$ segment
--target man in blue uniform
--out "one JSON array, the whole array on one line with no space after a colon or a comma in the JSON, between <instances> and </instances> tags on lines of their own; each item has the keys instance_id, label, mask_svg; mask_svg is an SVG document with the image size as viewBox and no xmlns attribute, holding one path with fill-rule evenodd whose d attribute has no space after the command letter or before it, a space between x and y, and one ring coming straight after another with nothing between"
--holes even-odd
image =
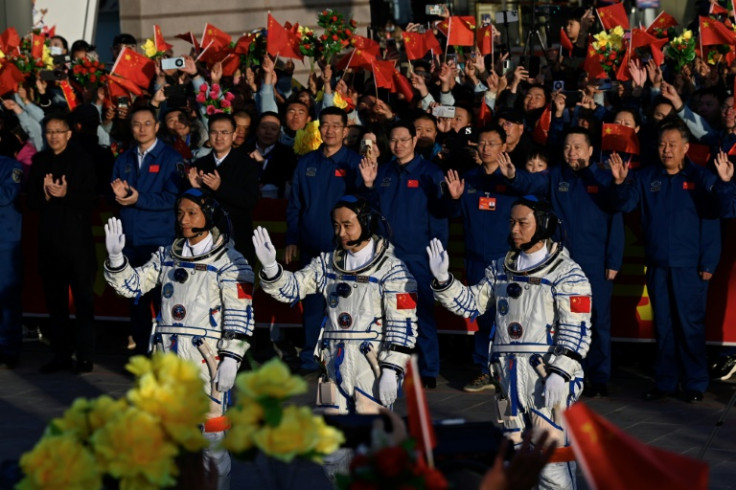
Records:
<instances>
[{"instance_id":1,"label":"man in blue uniform","mask_svg":"<svg viewBox=\"0 0 736 490\"><path fill-rule=\"evenodd\" d=\"M166 246L172 242L175 236L175 205L179 191L181 179L179 165L182 161L181 154L156 138L159 126L153 111L147 107L139 107L131 112L130 119L131 128L136 145L117 158L114 166L111 185L117 202L121 206L120 215L126 234L125 254L133 267L143 266L160 246ZM151 301L161 304L158 289L133 300L131 311L131 332L135 346L133 354L147 354L152 324L151 319Z\"/></svg>"},{"instance_id":2,"label":"man in blue uniform","mask_svg":"<svg viewBox=\"0 0 736 490\"><path fill-rule=\"evenodd\" d=\"M19 140L10 131L0 131L0 268L4 272L0 276L0 366L4 365L9 368L14 368L18 363L22 342L21 280L22 275L21 230L22 217L17 200L20 193L23 174L22 164L16 160L15 156L21 147Z\"/></svg>"},{"instance_id":3,"label":"man in blue uniform","mask_svg":"<svg viewBox=\"0 0 736 490\"><path fill-rule=\"evenodd\" d=\"M504 165L503 171L511 181L510 186L525 194L535 194L549 199L557 216L561 218L563 224L562 241L573 259L580 265L591 284L593 294L592 313L593 336L590 349L584 363L586 377L588 382L584 393L589 396L608 396L607 386L611 370L611 302L614 280L622 264L624 241L624 229L622 215L615 211L605 194L612 181L610 171L591 163L593 148L589 133L583 128L571 128L565 138L563 148L564 164L552 167L548 173L529 173L522 170L517 171L512 164Z\"/></svg>"},{"instance_id":4,"label":"man in blue uniform","mask_svg":"<svg viewBox=\"0 0 736 490\"><path fill-rule=\"evenodd\" d=\"M481 165L468 171L461 181L458 177L457 172L450 170L446 177L448 192L452 200L451 207L452 215L462 215L465 240L465 255L466 279L468 284L477 284L483 279L486 267L493 261L508 251L507 237L511 208L519 195L509 187L505 175L500 171L499 159L504 157L506 133L502 126L494 125L482 129L479 134L478 149ZM464 386L464 391L473 392L492 389L494 385L489 373L489 347L495 315L495 305L490 305L485 313L476 318L478 330L474 335L473 363L478 367L479 373L473 380Z\"/></svg>"},{"instance_id":5,"label":"man in blue uniform","mask_svg":"<svg viewBox=\"0 0 736 490\"><path fill-rule=\"evenodd\" d=\"M390 226L390 240L395 246L396 254L406 265L418 283L418 302L417 306L418 326L419 369L425 386L434 388L439 370L439 347L436 322L434 316L434 299L430 284L432 277L427 260L422 253L433 237L439 238L446 247L449 233L446 204L442 199L442 184L444 177L440 168L415 153L417 140L415 126L409 122L396 122L390 132L390 148L394 158L389 162L379 167L365 159L361 163L361 173L371 201L379 208Z\"/></svg>"},{"instance_id":6,"label":"man in blue uniform","mask_svg":"<svg viewBox=\"0 0 736 490\"><path fill-rule=\"evenodd\" d=\"M320 132L323 143L318 149L300 158L293 176L287 212L287 223L285 263L289 264L299 255L300 264L303 268L322 252L331 252L334 248L334 233L330 216L333 207L341 197L354 191L360 177L358 169L360 156L342 145L348 130L346 112L336 107L329 107L320 112ZM300 356L302 370L313 371L318 368L313 356L326 308L324 298L318 294L309 294L302 300L304 333L305 339Z\"/></svg>"},{"instance_id":7,"label":"man in blue uniform","mask_svg":"<svg viewBox=\"0 0 736 490\"><path fill-rule=\"evenodd\" d=\"M660 164L644 167L629 177L629 168L616 153L611 157L613 204L623 211L640 210L644 236L648 291L652 303L657 340L657 358L655 364L655 386L644 394L645 400L655 400L673 394L681 382L686 400L693 402L701 401L709 379L705 340L705 317L708 282L716 268L720 255L720 228L710 192L717 178L713 173L692 163L687 157L689 133L683 123L674 122L661 125L658 136Z\"/></svg>"}]
</instances>

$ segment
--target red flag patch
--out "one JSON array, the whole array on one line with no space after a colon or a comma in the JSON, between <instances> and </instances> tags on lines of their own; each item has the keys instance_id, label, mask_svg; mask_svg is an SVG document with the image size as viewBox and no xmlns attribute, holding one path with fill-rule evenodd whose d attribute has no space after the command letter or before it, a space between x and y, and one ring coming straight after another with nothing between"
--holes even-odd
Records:
<instances>
[{"instance_id":1,"label":"red flag patch","mask_svg":"<svg viewBox=\"0 0 736 490\"><path fill-rule=\"evenodd\" d=\"M157 173L160 171L160 167L157 163L156 165L150 165L149 168L149 173Z\"/></svg>"},{"instance_id":2,"label":"red flag patch","mask_svg":"<svg viewBox=\"0 0 736 490\"><path fill-rule=\"evenodd\" d=\"M696 185L695 182L683 182L682 188L685 190L694 190Z\"/></svg>"},{"instance_id":3,"label":"red flag patch","mask_svg":"<svg viewBox=\"0 0 736 490\"><path fill-rule=\"evenodd\" d=\"M337 177L345 177L346 175L346 170L344 169L335 169L335 171L334 175Z\"/></svg>"},{"instance_id":4,"label":"red flag patch","mask_svg":"<svg viewBox=\"0 0 736 490\"><path fill-rule=\"evenodd\" d=\"M397 309L415 309L417 305L417 293L400 293L396 295L397 303Z\"/></svg>"},{"instance_id":5,"label":"red flag patch","mask_svg":"<svg viewBox=\"0 0 736 490\"><path fill-rule=\"evenodd\" d=\"M412 188L418 188L419 186L419 181L414 179L410 179L407 183L407 187Z\"/></svg>"},{"instance_id":6,"label":"red flag patch","mask_svg":"<svg viewBox=\"0 0 736 490\"><path fill-rule=\"evenodd\" d=\"M570 302L570 311L574 313L591 313L591 296L570 296L569 300Z\"/></svg>"},{"instance_id":7,"label":"red flag patch","mask_svg":"<svg viewBox=\"0 0 736 490\"><path fill-rule=\"evenodd\" d=\"M253 285L249 283L237 282L238 299L252 299Z\"/></svg>"}]
</instances>

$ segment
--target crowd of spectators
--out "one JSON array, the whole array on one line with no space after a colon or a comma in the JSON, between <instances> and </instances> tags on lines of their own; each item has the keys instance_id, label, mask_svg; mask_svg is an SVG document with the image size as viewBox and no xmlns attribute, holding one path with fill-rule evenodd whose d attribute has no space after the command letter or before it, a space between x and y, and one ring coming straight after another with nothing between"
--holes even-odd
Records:
<instances>
[{"instance_id":1,"label":"crowd of spectators","mask_svg":"<svg viewBox=\"0 0 736 490\"><path fill-rule=\"evenodd\" d=\"M16 90L2 95L0 147L4 162L20 161L21 167L0 168L2 234L2 268L23 276L19 254L20 228L15 196L26 191L29 209L41 213L39 260L50 319L49 335L55 356L42 371L93 370L94 343L92 282L95 271L91 218L99 195L117 207L128 238L126 253L134 266L144 262L157 247L171 243L174 232L174 203L181 192L193 186L210 191L231 215L235 247L253 264L252 215L258 199L287 198L285 260L303 265L334 246L330 210L343 194L364 194L384 217L384 229L419 284L419 365L424 385L433 388L441 365L425 246L436 237L447 247L450 218L463 220L466 282L479 282L488 263L506 253L510 205L517 197L532 193L551 202L561 222L560 236L593 285L593 344L586 365L589 395L606 395L610 371L610 302L613 281L623 265L623 213L639 209L658 346L654 388L644 395L653 400L682 389L690 401L700 400L708 384L705 333L707 285L720 259L720 220L732 214L733 169L728 157L736 140L733 66L697 57L678 71L668 58L659 66L643 52L629 61L627 81L597 80L584 69L595 18L590 9L571 12L564 30L572 45L570 52L556 46L538 53L539 71L530 73L533 64L507 52L497 36L493 56L468 48L449 57L433 51L408 63L397 33L382 41L382 55L395 59L412 86L408 94L377 87L371 69L341 69L320 59L305 86L295 80L293 61L267 55L225 77L221 61L208 65L195 60L196 53L167 52L164 57L182 56L184 63L180 69L164 70L157 58L155 75L143 95L111 97L103 85L76 86L78 105L72 111L57 82L30 75ZM272 338L296 368L317 369L312 356L325 306L316 294L303 300L304 339L290 339L275 330ZM3 292L0 361L12 367L19 361L21 337L17 298ZM489 338L495 311L479 317L472 359L479 373L465 388L478 392L493 386L487 370ZM131 350L145 352L155 294L132 301ZM634 129L640 143L638 155L603 151L601 130L606 122ZM214 114L197 98L203 85L223 87L229 111ZM97 58L93 45L56 36L49 43L73 58ZM112 53L139 48L131 35L117 35ZM712 157L693 163L687 151L695 144L708 146ZM725 349L719 362L720 376L732 375L736 363ZM67 291L71 286L78 320L70 324ZM63 74L69 67L61 62L54 70ZM305 151L301 140L312 141Z\"/></svg>"}]
</instances>

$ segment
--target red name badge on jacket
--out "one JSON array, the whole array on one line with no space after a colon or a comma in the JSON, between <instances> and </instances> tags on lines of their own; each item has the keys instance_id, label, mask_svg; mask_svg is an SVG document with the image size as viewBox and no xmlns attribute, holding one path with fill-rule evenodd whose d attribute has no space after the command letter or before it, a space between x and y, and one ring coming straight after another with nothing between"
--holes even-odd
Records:
<instances>
[{"instance_id":1,"label":"red name badge on jacket","mask_svg":"<svg viewBox=\"0 0 736 490\"><path fill-rule=\"evenodd\" d=\"M694 190L696 185L695 182L683 182L682 188L684 189L682 190Z\"/></svg>"},{"instance_id":2,"label":"red name badge on jacket","mask_svg":"<svg viewBox=\"0 0 736 490\"><path fill-rule=\"evenodd\" d=\"M480 197L479 202L478 209L482 211L496 211L496 198L492 197Z\"/></svg>"},{"instance_id":3,"label":"red name badge on jacket","mask_svg":"<svg viewBox=\"0 0 736 490\"><path fill-rule=\"evenodd\" d=\"M335 169L335 174L334 172L335 177L345 177L346 175L346 171L347 170L338 168L339 169Z\"/></svg>"},{"instance_id":4,"label":"red name badge on jacket","mask_svg":"<svg viewBox=\"0 0 736 490\"><path fill-rule=\"evenodd\" d=\"M412 188L418 188L419 186L419 180L414 179L410 179L407 183L407 187Z\"/></svg>"},{"instance_id":5,"label":"red name badge on jacket","mask_svg":"<svg viewBox=\"0 0 736 490\"><path fill-rule=\"evenodd\" d=\"M160 165L156 164L154 165L150 165L149 168L149 173L159 173L160 169Z\"/></svg>"}]
</instances>

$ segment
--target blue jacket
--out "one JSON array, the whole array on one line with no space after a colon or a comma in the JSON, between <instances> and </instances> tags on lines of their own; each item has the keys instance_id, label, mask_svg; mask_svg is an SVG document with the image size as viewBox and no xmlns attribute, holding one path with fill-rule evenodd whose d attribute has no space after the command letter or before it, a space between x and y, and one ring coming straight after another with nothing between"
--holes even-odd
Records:
<instances>
[{"instance_id":1,"label":"blue jacket","mask_svg":"<svg viewBox=\"0 0 736 490\"><path fill-rule=\"evenodd\" d=\"M493 261L506 254L510 248L508 242L510 213L513 203L518 199L519 193L510 188L509 182L498 168L491 174L487 174L481 165L470 170L464 175L465 187L463 194L458 200L453 200L451 205L455 216L462 215L464 227L466 259L483 263L484 268Z\"/></svg>"},{"instance_id":2,"label":"blue jacket","mask_svg":"<svg viewBox=\"0 0 736 490\"><path fill-rule=\"evenodd\" d=\"M721 247L720 226L711 192L717 178L712 172L687 160L684 167L678 174L669 175L661 165L644 167L635 172L621 185L613 185L613 204L623 211L631 211L639 206L645 243L646 262L648 266L675 267L692 267L704 272L714 272L719 260Z\"/></svg>"},{"instance_id":3,"label":"blue jacket","mask_svg":"<svg viewBox=\"0 0 736 490\"><path fill-rule=\"evenodd\" d=\"M126 247L133 247L150 245L167 246L172 242L175 236L175 206L181 186L178 166L183 160L181 155L171 147L158 140L152 150L147 153L139 170L138 166L137 145L119 156L113 168L112 180L119 178L126 181L139 192L138 201L130 206L123 206L120 211L120 215L126 237Z\"/></svg>"},{"instance_id":4,"label":"blue jacket","mask_svg":"<svg viewBox=\"0 0 736 490\"><path fill-rule=\"evenodd\" d=\"M553 167L546 173L531 173L521 170L517 171L511 187L523 193L539 195L549 199L555 212L562 222L561 242L569 249L572 259L581 264L600 264L606 269L621 270L625 240L624 228L622 215L612 205L608 194L612 180L611 171L592 164L580 171L573 171L568 164L563 163Z\"/></svg>"},{"instance_id":5,"label":"blue jacket","mask_svg":"<svg viewBox=\"0 0 736 490\"><path fill-rule=\"evenodd\" d=\"M324 156L322 146L316 150L308 153L299 159L293 176L286 217L287 222L286 245L300 245L302 257L315 257L321 252L328 252L334 249L333 230L331 215L332 208L344 195L354 192L361 178L359 169L360 155L344 147L329 158Z\"/></svg>"},{"instance_id":6,"label":"blue jacket","mask_svg":"<svg viewBox=\"0 0 736 490\"><path fill-rule=\"evenodd\" d=\"M391 233L389 239L394 245L397 256L404 261L417 260L427 263L426 248L432 238L438 237L446 248L449 232L447 203L442 198L442 184L444 177L441 169L435 164L416 155L413 160L402 166L395 159L380 166L373 186L369 193L370 202L378 205L381 212L389 224Z\"/></svg>"},{"instance_id":7,"label":"blue jacket","mask_svg":"<svg viewBox=\"0 0 736 490\"><path fill-rule=\"evenodd\" d=\"M0 241L5 242L19 242L21 239L22 217L17 200L21 190L21 184L23 176L22 164L16 160L8 157L0 156Z\"/></svg>"}]
</instances>

